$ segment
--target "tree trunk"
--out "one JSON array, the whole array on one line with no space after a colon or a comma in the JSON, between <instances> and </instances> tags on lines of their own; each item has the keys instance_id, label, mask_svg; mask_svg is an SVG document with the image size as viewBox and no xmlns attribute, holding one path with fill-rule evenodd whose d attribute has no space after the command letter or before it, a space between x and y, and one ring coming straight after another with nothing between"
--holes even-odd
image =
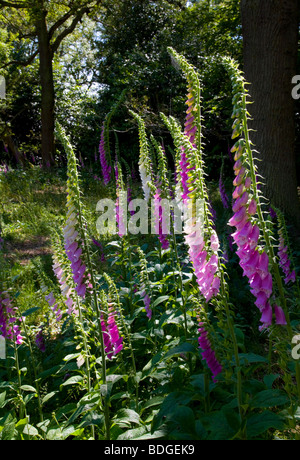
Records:
<instances>
[{"instance_id":1,"label":"tree trunk","mask_svg":"<svg viewBox=\"0 0 300 460\"><path fill-rule=\"evenodd\" d=\"M247 107L253 119L250 123L250 128L254 130L250 135L255 148L258 152L257 157L262 160L258 162L259 173L263 176L265 185L262 191L270 202L291 217L298 226L300 226L300 203L297 194L296 160L295 153L295 112L294 101L291 95L292 87L292 78L297 72L298 26L298 15L299 7L298 0L241 0L244 54L244 71L246 80L250 83L248 87L252 104Z\"/></svg>"},{"instance_id":2,"label":"tree trunk","mask_svg":"<svg viewBox=\"0 0 300 460\"><path fill-rule=\"evenodd\" d=\"M55 121L54 116L55 99L53 75L53 64L52 66L53 54L51 48L47 29L46 16L46 11L42 10L40 13L37 27L39 48L40 70L41 94L41 107L42 137L41 141L42 149L42 158L44 166L51 166L54 162L55 145L54 138L54 133Z\"/></svg>"},{"instance_id":3,"label":"tree trunk","mask_svg":"<svg viewBox=\"0 0 300 460\"><path fill-rule=\"evenodd\" d=\"M13 139L10 135L7 134L2 136L3 142L6 144L9 151L14 157L17 164L22 164L23 166L25 165L25 161L23 156L16 145Z\"/></svg>"}]
</instances>

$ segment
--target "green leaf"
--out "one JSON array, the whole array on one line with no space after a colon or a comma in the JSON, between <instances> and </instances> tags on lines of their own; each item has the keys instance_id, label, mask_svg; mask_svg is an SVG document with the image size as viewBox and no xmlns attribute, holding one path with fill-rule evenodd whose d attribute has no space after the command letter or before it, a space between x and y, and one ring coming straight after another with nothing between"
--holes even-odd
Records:
<instances>
[{"instance_id":1,"label":"green leaf","mask_svg":"<svg viewBox=\"0 0 300 460\"><path fill-rule=\"evenodd\" d=\"M68 420L67 422L67 426L68 425L74 422L78 416L87 411L91 410L91 406L87 405L80 405L71 416Z\"/></svg>"},{"instance_id":2,"label":"green leaf","mask_svg":"<svg viewBox=\"0 0 300 460\"><path fill-rule=\"evenodd\" d=\"M187 353L193 353L196 351L194 346L191 344L186 342L181 344L173 348L166 353L163 358L166 359L172 357L176 355Z\"/></svg>"},{"instance_id":3,"label":"green leaf","mask_svg":"<svg viewBox=\"0 0 300 460\"><path fill-rule=\"evenodd\" d=\"M178 391L169 394L164 400L161 406L159 411L156 415L153 422L152 430L155 431L161 428L161 425L165 423L166 421L170 421L175 420L175 414L178 408L181 408L189 404L193 397L193 392L185 391ZM180 412L177 413L178 417L180 417Z\"/></svg>"},{"instance_id":4,"label":"green leaf","mask_svg":"<svg viewBox=\"0 0 300 460\"><path fill-rule=\"evenodd\" d=\"M240 363L241 365L245 365L253 363L268 363L268 359L262 356L252 353L240 353L239 356Z\"/></svg>"},{"instance_id":5,"label":"green leaf","mask_svg":"<svg viewBox=\"0 0 300 460\"><path fill-rule=\"evenodd\" d=\"M29 385L23 385L19 388L24 391L34 392L36 393L37 391L33 386Z\"/></svg>"},{"instance_id":6,"label":"green leaf","mask_svg":"<svg viewBox=\"0 0 300 460\"><path fill-rule=\"evenodd\" d=\"M161 303L166 301L169 300L169 296L161 296L156 299L155 300L152 304L152 306L153 308L160 304Z\"/></svg>"},{"instance_id":7,"label":"green leaf","mask_svg":"<svg viewBox=\"0 0 300 460\"><path fill-rule=\"evenodd\" d=\"M60 386L64 386L76 384L82 381L83 380L83 376L79 375L75 376L73 376L71 377Z\"/></svg>"},{"instance_id":8,"label":"green leaf","mask_svg":"<svg viewBox=\"0 0 300 460\"><path fill-rule=\"evenodd\" d=\"M9 413L7 417L5 417L4 425L3 429L1 433L1 440L10 440L14 439L15 425L15 421L10 413ZM3 418L1 423L2 424L3 422Z\"/></svg>"},{"instance_id":9,"label":"green leaf","mask_svg":"<svg viewBox=\"0 0 300 460\"><path fill-rule=\"evenodd\" d=\"M6 393L5 391L1 393L0 396L0 408L4 407L5 405Z\"/></svg>"},{"instance_id":10,"label":"green leaf","mask_svg":"<svg viewBox=\"0 0 300 460\"><path fill-rule=\"evenodd\" d=\"M133 429L128 430L120 435L117 439L118 440L123 440L139 439L146 431L146 427L142 426L144 427L140 427Z\"/></svg>"},{"instance_id":11,"label":"green leaf","mask_svg":"<svg viewBox=\"0 0 300 460\"><path fill-rule=\"evenodd\" d=\"M87 426L95 425L96 426L101 427L103 426L105 422L105 418L104 415L95 413L96 412L92 411L90 412L89 412L83 417L79 426L84 428Z\"/></svg>"},{"instance_id":12,"label":"green leaf","mask_svg":"<svg viewBox=\"0 0 300 460\"><path fill-rule=\"evenodd\" d=\"M140 424L140 417L138 413L133 410L129 409L120 409L117 413L115 419L114 417L114 422L118 424L125 425L129 425L132 423L136 424Z\"/></svg>"},{"instance_id":13,"label":"green leaf","mask_svg":"<svg viewBox=\"0 0 300 460\"><path fill-rule=\"evenodd\" d=\"M42 400L42 404L44 404L49 400L55 395L59 392L57 391L53 391L44 396Z\"/></svg>"},{"instance_id":14,"label":"green leaf","mask_svg":"<svg viewBox=\"0 0 300 460\"><path fill-rule=\"evenodd\" d=\"M136 440L142 440L157 439L161 438L167 435L167 433L162 429L158 430L157 430L152 433L146 433L138 437L134 439Z\"/></svg>"},{"instance_id":15,"label":"green leaf","mask_svg":"<svg viewBox=\"0 0 300 460\"><path fill-rule=\"evenodd\" d=\"M264 379L263 379L266 386L270 389L271 389L274 382L279 376L280 378L280 374L270 374L272 375L268 375L264 376Z\"/></svg>"},{"instance_id":16,"label":"green leaf","mask_svg":"<svg viewBox=\"0 0 300 460\"><path fill-rule=\"evenodd\" d=\"M39 434L37 429L33 426L29 424L26 424L24 428L23 433L24 434L31 436L38 436L38 434Z\"/></svg>"},{"instance_id":17,"label":"green leaf","mask_svg":"<svg viewBox=\"0 0 300 460\"><path fill-rule=\"evenodd\" d=\"M208 440L230 440L236 434L236 430L229 425L225 412L221 411L216 411L203 416L201 419L201 421L206 430L209 432Z\"/></svg>"},{"instance_id":18,"label":"green leaf","mask_svg":"<svg viewBox=\"0 0 300 460\"><path fill-rule=\"evenodd\" d=\"M176 431L180 431L181 432L190 434L195 433L195 418L193 410L189 407L182 405L178 405L167 417L167 421L171 421L176 427Z\"/></svg>"},{"instance_id":19,"label":"green leaf","mask_svg":"<svg viewBox=\"0 0 300 460\"><path fill-rule=\"evenodd\" d=\"M22 316L26 316L24 317L28 316L37 311L41 308L39 307L33 307L31 308L30 308L24 312L22 312Z\"/></svg>"},{"instance_id":20,"label":"green leaf","mask_svg":"<svg viewBox=\"0 0 300 460\"><path fill-rule=\"evenodd\" d=\"M142 370L142 376L141 380L150 375L157 366L161 359L161 352L159 352L159 353L152 357L148 363L146 364Z\"/></svg>"},{"instance_id":21,"label":"green leaf","mask_svg":"<svg viewBox=\"0 0 300 460\"><path fill-rule=\"evenodd\" d=\"M37 377L38 379L42 379L55 374L57 370L61 369L60 368L60 365L56 365L40 373Z\"/></svg>"},{"instance_id":22,"label":"green leaf","mask_svg":"<svg viewBox=\"0 0 300 460\"><path fill-rule=\"evenodd\" d=\"M69 426L71 427L64 428L58 427L60 428L50 429L47 433L46 439L49 440L64 440L75 432L76 432L76 430L74 426Z\"/></svg>"},{"instance_id":23,"label":"green leaf","mask_svg":"<svg viewBox=\"0 0 300 460\"><path fill-rule=\"evenodd\" d=\"M268 411L264 411L264 412L251 416L247 421L246 427L247 431L247 439L252 438L262 434L266 431L271 428L275 429L279 429L279 430L284 428L284 423L282 418L278 415L272 412Z\"/></svg>"},{"instance_id":24,"label":"green leaf","mask_svg":"<svg viewBox=\"0 0 300 460\"><path fill-rule=\"evenodd\" d=\"M72 353L74 354L70 354L66 356L65 357L63 360L63 361L67 362L73 359L77 359L79 357L80 353Z\"/></svg>"},{"instance_id":25,"label":"green leaf","mask_svg":"<svg viewBox=\"0 0 300 460\"><path fill-rule=\"evenodd\" d=\"M18 430L19 432L21 427L22 430L26 424L27 426L28 422L27 418L22 418L24 419L21 419L17 422L15 426Z\"/></svg>"},{"instance_id":26,"label":"green leaf","mask_svg":"<svg viewBox=\"0 0 300 460\"><path fill-rule=\"evenodd\" d=\"M160 396L156 396L147 401L145 401L147 402L143 405L141 413L142 412L146 409L150 407L156 406L162 404L164 400L164 397Z\"/></svg>"},{"instance_id":27,"label":"green leaf","mask_svg":"<svg viewBox=\"0 0 300 460\"><path fill-rule=\"evenodd\" d=\"M273 390L264 390L256 394L253 398L250 404L252 408L265 408L274 407L278 406L283 405L289 402L289 400L288 396L279 390L275 389Z\"/></svg>"}]
</instances>

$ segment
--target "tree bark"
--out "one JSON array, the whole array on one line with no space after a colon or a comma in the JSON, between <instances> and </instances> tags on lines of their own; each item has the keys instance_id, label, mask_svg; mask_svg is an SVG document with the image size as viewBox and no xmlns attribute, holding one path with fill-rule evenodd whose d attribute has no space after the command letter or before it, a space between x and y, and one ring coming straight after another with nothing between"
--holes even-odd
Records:
<instances>
[{"instance_id":1,"label":"tree bark","mask_svg":"<svg viewBox=\"0 0 300 460\"><path fill-rule=\"evenodd\" d=\"M7 134L2 136L3 142L6 144L9 151L13 156L14 157L17 164L20 164L25 165L25 161L23 156L16 145L11 135Z\"/></svg>"},{"instance_id":2,"label":"tree bark","mask_svg":"<svg viewBox=\"0 0 300 460\"><path fill-rule=\"evenodd\" d=\"M41 9L39 16L37 27L39 49L40 69L41 95L41 121L42 125L41 130L41 138L42 158L44 166L49 166L54 163L55 143L54 138L55 116L54 112L55 106L55 98L53 74L53 54L51 49L46 20L46 11Z\"/></svg>"},{"instance_id":3,"label":"tree bark","mask_svg":"<svg viewBox=\"0 0 300 460\"><path fill-rule=\"evenodd\" d=\"M297 183L295 145L295 112L294 101L291 95L292 87L292 78L297 72L298 28L298 20L299 4L298 0L241 0L241 8L243 35L244 56L244 71L246 80L250 83L249 87L250 101L254 103L247 107L253 119L250 123L250 128L255 130L249 134L259 157L258 168L264 179L263 193L271 201L269 202L284 211L300 227L300 203L297 194Z\"/></svg>"}]
</instances>

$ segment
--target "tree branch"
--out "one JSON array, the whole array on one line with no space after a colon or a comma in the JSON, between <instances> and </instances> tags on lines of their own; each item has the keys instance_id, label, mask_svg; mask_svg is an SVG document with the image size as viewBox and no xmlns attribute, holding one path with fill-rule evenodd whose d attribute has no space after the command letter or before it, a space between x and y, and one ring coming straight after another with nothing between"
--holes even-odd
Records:
<instances>
[{"instance_id":1,"label":"tree branch","mask_svg":"<svg viewBox=\"0 0 300 460\"><path fill-rule=\"evenodd\" d=\"M27 8L29 6L28 3L19 3L11 2L4 0L0 0L0 6L17 8L18 9L23 8Z\"/></svg>"},{"instance_id":2,"label":"tree branch","mask_svg":"<svg viewBox=\"0 0 300 460\"><path fill-rule=\"evenodd\" d=\"M52 52L55 53L60 45L60 44L64 38L74 31L74 30L76 26L80 21L84 15L84 14L89 12L90 8L89 7L85 7L78 12L74 18L70 26L68 27L57 37L52 46Z\"/></svg>"},{"instance_id":3,"label":"tree branch","mask_svg":"<svg viewBox=\"0 0 300 460\"><path fill-rule=\"evenodd\" d=\"M25 67L31 64L35 58L38 54L39 53L39 49L38 49L26 60L22 61L14 60L10 61L2 66L0 68L3 69L11 65L15 64L19 65L23 67Z\"/></svg>"},{"instance_id":4,"label":"tree branch","mask_svg":"<svg viewBox=\"0 0 300 460\"><path fill-rule=\"evenodd\" d=\"M49 30L49 39L50 41L53 36L55 31L69 19L72 15L73 14L71 10L70 10L57 21Z\"/></svg>"}]
</instances>

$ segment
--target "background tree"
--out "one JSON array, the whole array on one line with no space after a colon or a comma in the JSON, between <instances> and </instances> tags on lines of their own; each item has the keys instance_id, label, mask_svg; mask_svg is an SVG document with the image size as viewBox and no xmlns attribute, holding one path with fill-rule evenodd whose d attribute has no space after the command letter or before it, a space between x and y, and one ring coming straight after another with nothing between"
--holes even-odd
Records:
<instances>
[{"instance_id":1,"label":"background tree","mask_svg":"<svg viewBox=\"0 0 300 460\"><path fill-rule=\"evenodd\" d=\"M42 157L44 165L54 164L54 123L55 97L53 71L53 59L62 42L68 35L72 33L85 14L92 14L99 5L100 0L81 0L69 1L64 3L48 2L44 0L32 0L15 2L11 1L0 0L0 6L3 8L1 13L4 17L13 15L19 19L15 22L10 22L9 27L13 29L22 43L30 41L32 49L30 55L25 59L16 59L5 64L5 66L12 64L26 66L32 63L37 56L39 57L39 74L41 89L41 145Z\"/></svg>"},{"instance_id":2,"label":"background tree","mask_svg":"<svg viewBox=\"0 0 300 460\"><path fill-rule=\"evenodd\" d=\"M244 70L246 79L251 83L249 90L253 104L249 108L253 120L250 127L255 130L251 133L251 139L259 153L260 162L259 169L266 182L265 193L271 202L294 218L300 226L300 214L299 199L297 195L297 182L295 148L295 102L291 96L292 84L292 77L297 74L298 29L299 25L299 0L241 0L243 39Z\"/></svg>"},{"instance_id":3,"label":"background tree","mask_svg":"<svg viewBox=\"0 0 300 460\"><path fill-rule=\"evenodd\" d=\"M224 53L229 54L241 61L242 54L239 0L227 0L216 2L204 0L190 4L185 1L163 0L149 1L124 0L113 2L104 2L105 8L99 19L99 33L96 37L95 45L98 51L98 81L103 87L99 100L99 113L103 118L110 108L112 102L124 88L128 88L127 104L142 115L147 127L151 128L155 135L162 136L166 134L165 127L160 121L159 111L176 116L183 121L185 109L185 83L179 71L175 69L166 48L171 46L186 56L200 71L203 80L207 130L206 135L208 153L214 161L214 151L221 150L226 153L231 127L224 122L231 113L231 98L230 82L224 78L224 70L218 62L217 56ZM136 146L131 143L133 138L131 129L135 129L135 124L131 124L127 111L123 110L115 118L114 122L120 133L121 144L128 158L135 158Z\"/></svg>"}]
</instances>

